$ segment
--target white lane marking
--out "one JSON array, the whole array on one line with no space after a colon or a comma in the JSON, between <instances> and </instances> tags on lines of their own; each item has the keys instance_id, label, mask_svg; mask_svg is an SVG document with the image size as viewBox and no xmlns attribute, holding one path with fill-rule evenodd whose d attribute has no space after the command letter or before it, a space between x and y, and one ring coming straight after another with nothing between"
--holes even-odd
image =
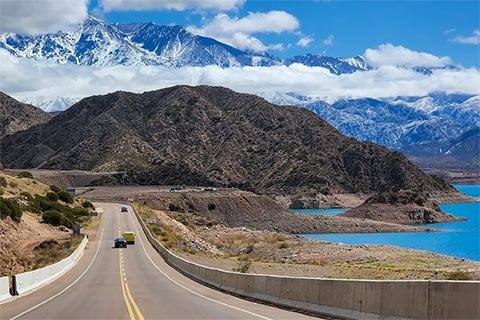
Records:
<instances>
[{"instance_id":1,"label":"white lane marking","mask_svg":"<svg viewBox=\"0 0 480 320\"><path fill-rule=\"evenodd\" d=\"M87 268L77 279L68 286L58 293L54 295L46 300L32 307L21 313L16 316L13 317L9 320L14 320L19 318L47 303L64 293L79 281L80 281L83 276L87 273L93 264L98 254L101 245L102 237L103 239L104 228L102 228L101 236L100 237L98 246L94 256Z\"/></svg>"},{"instance_id":2,"label":"white lane marking","mask_svg":"<svg viewBox=\"0 0 480 320\"><path fill-rule=\"evenodd\" d=\"M164 276L173 283L182 288L196 295L209 301L214 302L219 304L233 309L239 311L249 314L262 319L269 320L274 320L272 319L255 313L226 303L222 302L216 300L203 295L179 283L175 280L162 271L154 262L151 258L146 249L140 236L139 236L140 242L145 253L147 257L154 267ZM138 222L136 216L134 223L136 234L139 235L137 225Z\"/></svg>"}]
</instances>

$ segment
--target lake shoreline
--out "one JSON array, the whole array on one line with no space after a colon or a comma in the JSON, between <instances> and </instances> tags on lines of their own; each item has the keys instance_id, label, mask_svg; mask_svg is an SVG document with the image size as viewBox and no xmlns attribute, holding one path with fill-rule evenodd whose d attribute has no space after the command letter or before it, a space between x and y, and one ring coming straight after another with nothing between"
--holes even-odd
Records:
<instances>
[{"instance_id":1,"label":"lake shoreline","mask_svg":"<svg viewBox=\"0 0 480 320\"><path fill-rule=\"evenodd\" d=\"M440 204L442 211L449 213L457 217L465 217L468 221L461 221L442 223L428 224L427 226L437 229L440 232L400 233L386 233L380 232L376 234L355 233L333 234L303 234L307 239L325 241L334 243L380 245L390 245L419 250L423 250L461 259L469 259L475 261L480 261L480 251L478 240L474 241L480 232L479 221L479 215L480 205L478 196L480 192L480 185L456 185L459 190L468 193L469 199L477 199L476 201L462 202L449 202Z\"/></svg>"}]
</instances>

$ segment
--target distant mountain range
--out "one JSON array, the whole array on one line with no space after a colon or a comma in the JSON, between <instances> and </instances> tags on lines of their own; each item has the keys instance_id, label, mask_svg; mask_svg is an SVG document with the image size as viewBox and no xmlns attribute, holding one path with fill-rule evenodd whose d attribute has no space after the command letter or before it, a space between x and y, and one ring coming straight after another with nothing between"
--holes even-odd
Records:
<instances>
[{"instance_id":1,"label":"distant mountain range","mask_svg":"<svg viewBox=\"0 0 480 320\"><path fill-rule=\"evenodd\" d=\"M34 36L9 33L0 33L0 47L19 57L35 60L46 60L60 64L71 63L80 65L97 66L130 65L134 66L147 65L175 67L216 65L221 67L290 65L296 63L318 67L324 67L334 74L350 73L372 69L361 55L350 58L340 58L311 54L289 58L284 60L265 52L243 51L211 38L195 35L182 26L159 25L152 23L132 23L128 24L108 23L93 17L90 17L81 24L72 27L67 31L62 31ZM421 67L414 70L424 73L431 73L431 68Z\"/></svg>"},{"instance_id":2,"label":"distant mountain range","mask_svg":"<svg viewBox=\"0 0 480 320\"><path fill-rule=\"evenodd\" d=\"M275 94L262 94L265 98L274 103L282 105L294 105L312 110L343 133L361 140L382 144L392 149L399 150L419 160L425 160L450 163L456 162L466 164L474 164L479 160L480 96L457 94L433 93L424 97L397 97L385 99L373 99L369 98L355 99L343 99L332 103L328 103L320 99L309 98L292 93L279 93Z\"/></svg>"},{"instance_id":3,"label":"distant mountain range","mask_svg":"<svg viewBox=\"0 0 480 320\"><path fill-rule=\"evenodd\" d=\"M84 23L73 27L68 31L62 31L34 36L6 33L0 34L0 47L17 56L35 60L45 59L57 63L71 63L80 65L99 66L124 65L159 65L172 67L216 65L226 67L250 65L261 66L268 66L282 63L280 59L265 53L245 52L210 38L194 35L183 27L175 26L157 25L153 23L110 24L90 16Z\"/></svg>"}]
</instances>

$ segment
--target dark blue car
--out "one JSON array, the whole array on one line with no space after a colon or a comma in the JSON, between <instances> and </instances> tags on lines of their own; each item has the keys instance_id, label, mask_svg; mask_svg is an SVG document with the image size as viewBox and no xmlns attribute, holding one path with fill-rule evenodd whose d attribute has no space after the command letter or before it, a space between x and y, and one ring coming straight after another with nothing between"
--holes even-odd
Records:
<instances>
[{"instance_id":1,"label":"dark blue car","mask_svg":"<svg viewBox=\"0 0 480 320\"><path fill-rule=\"evenodd\" d=\"M127 241L123 238L118 238L114 240L114 247L117 248L127 248Z\"/></svg>"}]
</instances>

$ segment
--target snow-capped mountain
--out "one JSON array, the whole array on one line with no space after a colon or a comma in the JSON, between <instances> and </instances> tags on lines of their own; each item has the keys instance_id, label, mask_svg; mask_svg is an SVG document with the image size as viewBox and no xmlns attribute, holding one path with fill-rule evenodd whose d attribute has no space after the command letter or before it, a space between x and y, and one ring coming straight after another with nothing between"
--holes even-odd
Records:
<instances>
[{"instance_id":1,"label":"snow-capped mountain","mask_svg":"<svg viewBox=\"0 0 480 320\"><path fill-rule=\"evenodd\" d=\"M81 100L80 98L56 97L52 98L43 96L35 96L33 97L27 97L17 99L25 103L30 104L35 106L47 112L53 112L64 111L77 102Z\"/></svg>"},{"instance_id":2,"label":"snow-capped mountain","mask_svg":"<svg viewBox=\"0 0 480 320\"><path fill-rule=\"evenodd\" d=\"M34 60L46 60L56 63L64 64L68 63L91 66L108 66L123 65L140 66L144 65L176 67L216 65L222 67L247 66L265 66L301 64L313 67L322 67L337 75L373 69L361 55L348 58L340 58L321 55L309 54L294 57L283 60L266 52L243 51L213 39L193 34L183 26L158 25L154 23L132 23L126 24L108 23L93 17L89 17L81 24L72 26L67 30L33 36L9 33L0 33L0 48L4 49L16 56ZM423 73L431 73L431 68L418 67L414 70Z\"/></svg>"},{"instance_id":3,"label":"snow-capped mountain","mask_svg":"<svg viewBox=\"0 0 480 320\"><path fill-rule=\"evenodd\" d=\"M393 149L399 150L416 157L450 157L462 162L471 162L475 160L471 157L479 153L480 145L476 145L471 141L478 141L478 131L480 127L480 96L440 93L436 92L424 97L400 97L381 99L362 98L358 99L344 99L329 103L325 101L296 95L292 93L287 95L277 94L261 95L268 100L277 104L284 105L288 104L306 108L314 112L334 126L343 133L361 140L378 143Z\"/></svg>"},{"instance_id":4,"label":"snow-capped mountain","mask_svg":"<svg viewBox=\"0 0 480 320\"><path fill-rule=\"evenodd\" d=\"M321 55L309 54L304 55L292 57L285 60L285 65L290 65L296 63L302 64L307 66L322 67L328 69L331 73L339 75L339 74L352 73L359 71L365 71L370 69L366 61L363 57L359 55L351 58L338 58Z\"/></svg>"},{"instance_id":5,"label":"snow-capped mountain","mask_svg":"<svg viewBox=\"0 0 480 320\"><path fill-rule=\"evenodd\" d=\"M180 26L160 26L153 23L118 24L110 24L90 16L86 21L79 25L73 26L67 31L62 31L34 36L6 33L0 34L0 47L17 56L35 60L43 59L62 64L69 63L93 66L134 65L160 65L173 67L217 65L224 67L251 65L266 66L280 64L281 60L268 54L242 51L212 39L195 35Z\"/></svg>"}]
</instances>

